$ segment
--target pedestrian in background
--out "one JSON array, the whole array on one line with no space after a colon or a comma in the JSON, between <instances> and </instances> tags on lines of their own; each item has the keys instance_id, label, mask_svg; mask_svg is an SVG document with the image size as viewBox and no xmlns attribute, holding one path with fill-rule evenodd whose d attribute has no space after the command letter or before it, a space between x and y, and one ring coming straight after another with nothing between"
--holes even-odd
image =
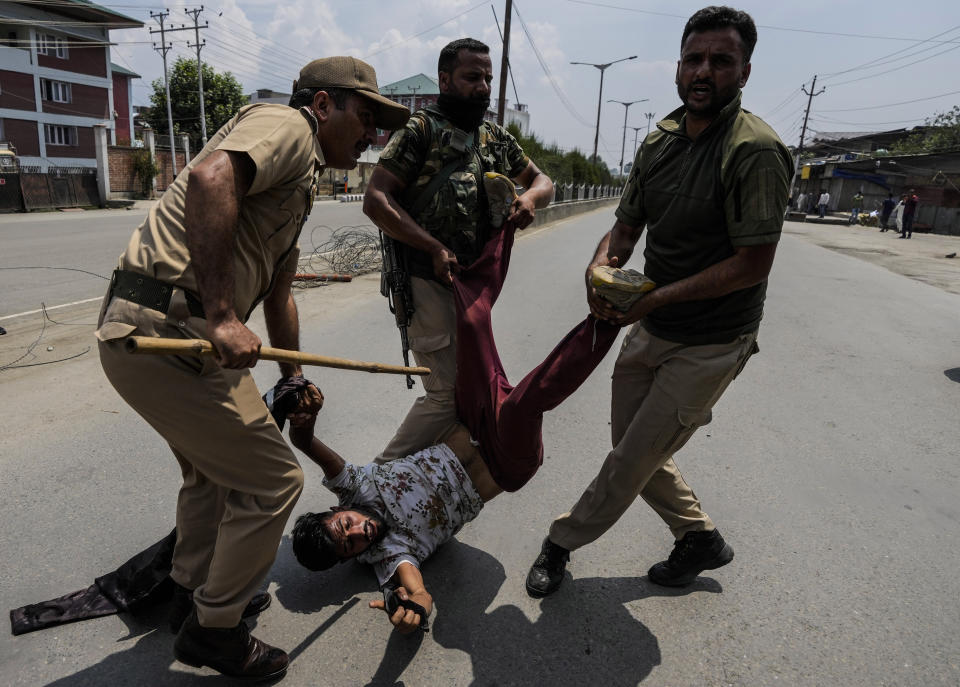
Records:
<instances>
[{"instance_id":1,"label":"pedestrian in background","mask_svg":"<svg viewBox=\"0 0 960 687\"><path fill-rule=\"evenodd\" d=\"M830 199L830 195L826 190L822 190L818 200L819 217L824 219Z\"/></svg>"},{"instance_id":2,"label":"pedestrian in background","mask_svg":"<svg viewBox=\"0 0 960 687\"><path fill-rule=\"evenodd\" d=\"M902 216L902 222L900 238L912 238L912 229L915 215L919 200L915 193L914 189L910 189L909 193L905 195L904 206Z\"/></svg>"},{"instance_id":3,"label":"pedestrian in background","mask_svg":"<svg viewBox=\"0 0 960 687\"><path fill-rule=\"evenodd\" d=\"M862 208L864 197L861 190L860 190L853 196L852 203L852 207L850 219L850 224L854 224L857 223Z\"/></svg>"},{"instance_id":4,"label":"pedestrian in background","mask_svg":"<svg viewBox=\"0 0 960 687\"><path fill-rule=\"evenodd\" d=\"M888 224L890 217L894 210L897 204L893 197L893 193L888 193L888 197L883 201L881 209L880 220L880 229L881 233L888 230Z\"/></svg>"}]
</instances>

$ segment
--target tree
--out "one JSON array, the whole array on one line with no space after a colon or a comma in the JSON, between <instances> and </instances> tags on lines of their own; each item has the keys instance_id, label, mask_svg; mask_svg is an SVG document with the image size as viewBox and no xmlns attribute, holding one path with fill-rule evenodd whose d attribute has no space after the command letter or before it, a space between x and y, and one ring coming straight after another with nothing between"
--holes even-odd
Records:
<instances>
[{"instance_id":1,"label":"tree","mask_svg":"<svg viewBox=\"0 0 960 687\"><path fill-rule=\"evenodd\" d=\"M585 155L576 149L565 154L556 144L545 145L533 132L528 136L522 134L520 128L514 123L507 125L507 130L517 139L524 151L544 173L556 182L595 185L612 185L614 179L602 161L597 164L592 164Z\"/></svg>"},{"instance_id":2,"label":"tree","mask_svg":"<svg viewBox=\"0 0 960 687\"><path fill-rule=\"evenodd\" d=\"M932 118L927 119L924 127L912 133L892 146L891 152L895 154L927 153L948 151L960 148L960 105L955 105L950 111L938 113Z\"/></svg>"},{"instance_id":3,"label":"tree","mask_svg":"<svg viewBox=\"0 0 960 687\"><path fill-rule=\"evenodd\" d=\"M175 62L169 76L169 82L175 135L188 134L192 150L199 150L201 146L202 131L200 113L197 68L197 61L180 57ZM230 72L216 73L209 64L203 63L204 107L208 137L212 135L235 114L246 102L241 86ZM166 97L163 79L155 79L152 83L151 108L146 120L159 135L169 132L166 104Z\"/></svg>"}]
</instances>

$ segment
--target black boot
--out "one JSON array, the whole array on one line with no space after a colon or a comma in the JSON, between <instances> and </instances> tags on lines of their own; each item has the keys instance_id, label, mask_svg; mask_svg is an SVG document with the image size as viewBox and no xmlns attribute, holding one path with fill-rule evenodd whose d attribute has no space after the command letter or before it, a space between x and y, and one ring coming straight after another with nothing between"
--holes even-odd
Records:
<instances>
[{"instance_id":1,"label":"black boot","mask_svg":"<svg viewBox=\"0 0 960 687\"><path fill-rule=\"evenodd\" d=\"M565 568L570 556L570 551L553 543L546 537L543 543L541 552L529 571L526 581L526 589L531 596L538 597L546 596L554 592L560 585L563 579Z\"/></svg>"},{"instance_id":2,"label":"black boot","mask_svg":"<svg viewBox=\"0 0 960 687\"><path fill-rule=\"evenodd\" d=\"M279 678L285 674L289 663L289 657L285 652L253 637L243 620L234 628L209 628L199 625L195 607L184 621L174 643L174 656L180 662L195 667L209 666L224 675L247 680L267 680Z\"/></svg>"},{"instance_id":3,"label":"black boot","mask_svg":"<svg viewBox=\"0 0 960 687\"><path fill-rule=\"evenodd\" d=\"M686 533L682 539L676 541L668 560L657 563L650 568L648 575L650 581L663 586L685 586L694 581L698 574L704 570L720 568L730 562L734 556L734 551L724 540L717 530L711 531L694 531Z\"/></svg>"},{"instance_id":4,"label":"black boot","mask_svg":"<svg viewBox=\"0 0 960 687\"><path fill-rule=\"evenodd\" d=\"M174 581L174 593L170 608L169 623L172 634L178 633L184 621L194 607L193 592ZM251 600L244 609L242 614L243 618L251 617L260 613L265 610L271 605L272 597L268 592L259 592L253 596Z\"/></svg>"}]
</instances>

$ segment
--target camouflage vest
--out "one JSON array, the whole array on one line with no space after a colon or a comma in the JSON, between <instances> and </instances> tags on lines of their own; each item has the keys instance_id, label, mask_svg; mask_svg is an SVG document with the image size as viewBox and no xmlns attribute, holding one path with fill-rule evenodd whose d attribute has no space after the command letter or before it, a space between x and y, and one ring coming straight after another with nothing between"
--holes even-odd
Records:
<instances>
[{"instance_id":1,"label":"camouflage vest","mask_svg":"<svg viewBox=\"0 0 960 687\"><path fill-rule=\"evenodd\" d=\"M482 174L488 170L507 174L506 145L498 136L496 126L486 121L471 135L457 128L437 109L429 106L412 116L422 118L429 143L424 162L415 181L403 196L402 204L409 211L437 173L454 160L462 160L414 220L445 246L453 251L461 265L468 266L479 256L488 234L489 212L482 182ZM429 279L434 279L432 260L428 254L407 246L406 250L407 268L411 275Z\"/></svg>"}]
</instances>

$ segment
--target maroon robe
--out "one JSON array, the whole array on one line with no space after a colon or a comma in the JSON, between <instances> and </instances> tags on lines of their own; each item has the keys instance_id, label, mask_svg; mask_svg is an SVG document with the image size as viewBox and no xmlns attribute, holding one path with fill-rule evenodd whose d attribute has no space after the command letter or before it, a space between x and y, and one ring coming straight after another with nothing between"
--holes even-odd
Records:
<instances>
[{"instance_id":1,"label":"maroon robe","mask_svg":"<svg viewBox=\"0 0 960 687\"><path fill-rule=\"evenodd\" d=\"M582 384L601 361L616 339L620 328L590 315L567 334L542 363L524 377L516 387L510 385L497 352L492 329L491 310L499 295L506 275L514 240L514 229L505 229L489 240L480 258L454 278L454 295L457 313L457 375L455 397L458 417L479 444L481 453L494 480L504 491L517 491L532 477L543 461L542 420L543 413L556 407Z\"/></svg>"}]
</instances>

